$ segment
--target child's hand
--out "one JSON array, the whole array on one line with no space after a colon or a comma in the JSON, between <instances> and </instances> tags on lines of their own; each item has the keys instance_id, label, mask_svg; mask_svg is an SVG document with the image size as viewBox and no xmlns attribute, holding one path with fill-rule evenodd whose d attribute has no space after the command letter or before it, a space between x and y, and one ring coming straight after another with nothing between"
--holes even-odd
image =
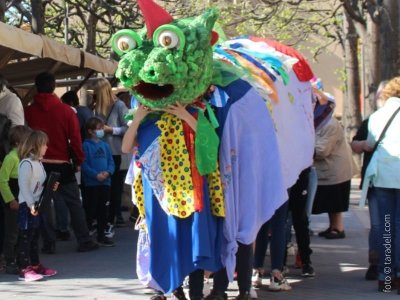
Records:
<instances>
[{"instance_id":1,"label":"child's hand","mask_svg":"<svg viewBox=\"0 0 400 300\"><path fill-rule=\"evenodd\" d=\"M107 126L109 125L104 125L104 132L107 133L112 134L113 132L113 127Z\"/></svg>"},{"instance_id":2,"label":"child's hand","mask_svg":"<svg viewBox=\"0 0 400 300\"><path fill-rule=\"evenodd\" d=\"M14 211L18 210L19 206L19 205L18 201L14 199L15 200L12 200L9 204L9 206L11 210L16 210Z\"/></svg>"},{"instance_id":3,"label":"child's hand","mask_svg":"<svg viewBox=\"0 0 400 300\"><path fill-rule=\"evenodd\" d=\"M102 171L104 172L100 172L103 174L105 180L106 179L108 178L110 174L106 171Z\"/></svg>"},{"instance_id":4,"label":"child's hand","mask_svg":"<svg viewBox=\"0 0 400 300\"><path fill-rule=\"evenodd\" d=\"M38 215L38 211L34 208L36 207L32 207L30 211L33 216L37 216Z\"/></svg>"},{"instance_id":5,"label":"child's hand","mask_svg":"<svg viewBox=\"0 0 400 300\"><path fill-rule=\"evenodd\" d=\"M98 181L103 182L106 178L104 174L104 172L99 172L101 173L98 173L96 177Z\"/></svg>"},{"instance_id":6,"label":"child's hand","mask_svg":"<svg viewBox=\"0 0 400 300\"><path fill-rule=\"evenodd\" d=\"M57 191L60 183L58 181L54 183L53 187L53 191Z\"/></svg>"}]
</instances>

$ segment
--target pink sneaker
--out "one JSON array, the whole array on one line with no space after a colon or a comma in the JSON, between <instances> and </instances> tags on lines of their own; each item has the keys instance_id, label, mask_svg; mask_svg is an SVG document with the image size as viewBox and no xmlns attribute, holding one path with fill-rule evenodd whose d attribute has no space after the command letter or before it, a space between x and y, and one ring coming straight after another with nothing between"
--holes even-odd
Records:
<instances>
[{"instance_id":1,"label":"pink sneaker","mask_svg":"<svg viewBox=\"0 0 400 300\"><path fill-rule=\"evenodd\" d=\"M22 270L19 276L19 280L25 281L27 282L38 281L44 278L43 277L43 276L37 273L33 270L31 266L30 266L25 269Z\"/></svg>"},{"instance_id":2,"label":"pink sneaker","mask_svg":"<svg viewBox=\"0 0 400 300\"><path fill-rule=\"evenodd\" d=\"M49 268L44 267L42 264L39 264L38 266L34 268L34 269L36 273L41 275L45 277L49 277L53 276L57 274L57 271Z\"/></svg>"}]
</instances>

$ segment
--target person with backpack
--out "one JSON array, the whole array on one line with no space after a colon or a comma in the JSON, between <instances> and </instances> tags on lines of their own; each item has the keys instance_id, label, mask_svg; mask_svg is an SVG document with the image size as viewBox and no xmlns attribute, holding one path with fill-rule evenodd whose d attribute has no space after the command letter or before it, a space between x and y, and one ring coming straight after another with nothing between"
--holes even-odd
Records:
<instances>
[{"instance_id":1,"label":"person with backpack","mask_svg":"<svg viewBox=\"0 0 400 300\"><path fill-rule=\"evenodd\" d=\"M11 150L6 156L0 168L0 195L4 201L0 205L4 205L3 210L4 208L4 255L6 264L5 271L8 274L19 274L19 269L17 265L16 256L17 258L16 248L18 237L18 210L19 206L18 199L19 190L18 183L18 171L20 160L17 153L17 146L28 137L31 131L27 126L17 125L10 130L9 138L10 142Z\"/></svg>"}]
</instances>

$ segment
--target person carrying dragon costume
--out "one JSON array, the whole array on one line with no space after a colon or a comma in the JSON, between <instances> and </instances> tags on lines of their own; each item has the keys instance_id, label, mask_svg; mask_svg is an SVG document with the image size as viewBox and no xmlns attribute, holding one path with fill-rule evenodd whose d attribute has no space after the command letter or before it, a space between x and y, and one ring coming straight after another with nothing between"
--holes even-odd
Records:
<instances>
[{"instance_id":1,"label":"person carrying dragon costume","mask_svg":"<svg viewBox=\"0 0 400 300\"><path fill-rule=\"evenodd\" d=\"M162 8L151 0L137 0L147 26L138 32L127 29L117 32L112 39L112 48L121 57L116 76L138 101L138 108L132 113L133 120L124 138L122 147L124 152L131 152L135 149L135 175L134 186L135 198L149 238L149 286L168 294L179 288L188 274L191 300L203 299L203 270L217 271L221 293L213 291L206 299L226 299L225 291L229 280L233 279L234 269L238 269L240 294L237 299L248 299L251 281L251 269L252 245L259 229L287 199L287 189L295 182L300 171L312 163L314 133L312 124L311 89L307 83L312 72L300 57L293 58L276 50L277 44L269 45L263 40L247 38L229 41L217 46L218 36L213 30L218 14L215 9L208 9L200 16L175 20ZM296 149L294 153L283 147L288 135L292 138L290 149ZM242 257L236 267L236 253Z\"/></svg>"}]
</instances>

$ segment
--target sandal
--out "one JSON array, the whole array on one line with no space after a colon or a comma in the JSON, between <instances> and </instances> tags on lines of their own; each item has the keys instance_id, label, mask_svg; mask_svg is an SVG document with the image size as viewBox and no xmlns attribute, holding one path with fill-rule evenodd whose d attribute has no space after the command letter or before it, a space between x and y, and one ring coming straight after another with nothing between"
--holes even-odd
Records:
<instances>
[{"instance_id":1,"label":"sandal","mask_svg":"<svg viewBox=\"0 0 400 300\"><path fill-rule=\"evenodd\" d=\"M331 231L325 235L325 238L328 239L341 239L345 238L345 234L344 230L342 231L340 231L336 229L331 229L333 230L329 230Z\"/></svg>"}]
</instances>

